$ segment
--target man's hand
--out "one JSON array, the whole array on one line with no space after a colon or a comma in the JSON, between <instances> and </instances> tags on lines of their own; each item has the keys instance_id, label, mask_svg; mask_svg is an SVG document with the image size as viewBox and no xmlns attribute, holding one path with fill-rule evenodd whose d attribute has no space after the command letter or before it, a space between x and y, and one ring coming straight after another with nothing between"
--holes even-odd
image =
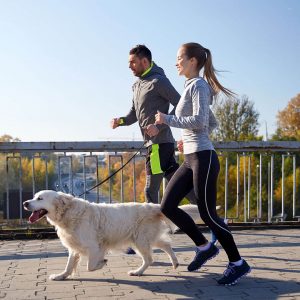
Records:
<instances>
[{"instance_id":1,"label":"man's hand","mask_svg":"<svg viewBox=\"0 0 300 300\"><path fill-rule=\"evenodd\" d=\"M150 136L151 137L155 136L159 133L159 129L153 124L149 124L151 125L148 125L145 129L146 134Z\"/></svg>"},{"instance_id":2,"label":"man's hand","mask_svg":"<svg viewBox=\"0 0 300 300\"><path fill-rule=\"evenodd\" d=\"M180 140L178 141L177 142L177 147L180 152L183 153L183 142L184 141Z\"/></svg>"},{"instance_id":3,"label":"man's hand","mask_svg":"<svg viewBox=\"0 0 300 300\"><path fill-rule=\"evenodd\" d=\"M112 129L114 129L118 127L119 126L120 118L113 118L110 123Z\"/></svg>"},{"instance_id":4,"label":"man's hand","mask_svg":"<svg viewBox=\"0 0 300 300\"><path fill-rule=\"evenodd\" d=\"M167 115L160 112L158 110L157 113L155 116L155 124L154 122L155 126L157 124L161 124L165 122L165 116Z\"/></svg>"}]
</instances>

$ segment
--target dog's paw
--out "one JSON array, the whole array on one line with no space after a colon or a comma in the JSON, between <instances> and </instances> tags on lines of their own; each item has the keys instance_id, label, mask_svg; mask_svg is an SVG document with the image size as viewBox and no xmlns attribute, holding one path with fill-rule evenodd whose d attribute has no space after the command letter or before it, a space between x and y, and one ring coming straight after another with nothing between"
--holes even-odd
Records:
<instances>
[{"instance_id":1,"label":"dog's paw","mask_svg":"<svg viewBox=\"0 0 300 300\"><path fill-rule=\"evenodd\" d=\"M49 279L54 281L58 281L63 280L67 277L65 274L53 274L49 276Z\"/></svg>"},{"instance_id":2,"label":"dog's paw","mask_svg":"<svg viewBox=\"0 0 300 300\"><path fill-rule=\"evenodd\" d=\"M103 259L105 260L99 262L96 268L96 269L100 269L104 267L107 263L107 259Z\"/></svg>"},{"instance_id":3,"label":"dog's paw","mask_svg":"<svg viewBox=\"0 0 300 300\"><path fill-rule=\"evenodd\" d=\"M142 271L138 270L131 270L127 273L131 276L140 276L144 273Z\"/></svg>"},{"instance_id":4,"label":"dog's paw","mask_svg":"<svg viewBox=\"0 0 300 300\"><path fill-rule=\"evenodd\" d=\"M90 271L95 271L102 268L106 265L107 261L107 259L103 259L103 260L98 262L97 265L94 266L88 265L87 270Z\"/></svg>"}]
</instances>

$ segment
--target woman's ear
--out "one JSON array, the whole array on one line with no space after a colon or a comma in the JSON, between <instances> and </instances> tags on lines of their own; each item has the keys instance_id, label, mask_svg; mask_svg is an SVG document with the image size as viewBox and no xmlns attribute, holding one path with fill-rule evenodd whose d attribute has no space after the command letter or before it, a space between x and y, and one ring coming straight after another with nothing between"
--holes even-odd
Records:
<instances>
[{"instance_id":1,"label":"woman's ear","mask_svg":"<svg viewBox=\"0 0 300 300\"><path fill-rule=\"evenodd\" d=\"M198 63L196 58L195 57L191 57L193 58L190 58L190 60L193 65L197 65L197 63Z\"/></svg>"}]
</instances>

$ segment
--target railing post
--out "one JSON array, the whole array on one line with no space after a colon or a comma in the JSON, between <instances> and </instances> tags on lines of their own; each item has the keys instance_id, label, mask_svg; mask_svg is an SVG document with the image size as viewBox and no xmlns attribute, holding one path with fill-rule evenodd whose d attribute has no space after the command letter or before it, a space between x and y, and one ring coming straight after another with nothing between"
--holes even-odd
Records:
<instances>
[{"instance_id":1,"label":"railing post","mask_svg":"<svg viewBox=\"0 0 300 300\"><path fill-rule=\"evenodd\" d=\"M228 158L229 157L225 156L225 214L224 212L225 216L224 216L226 220L228 217L227 213L228 203Z\"/></svg>"},{"instance_id":2,"label":"railing post","mask_svg":"<svg viewBox=\"0 0 300 300\"><path fill-rule=\"evenodd\" d=\"M135 171L136 165L136 160L135 162L136 157L134 157L132 162L133 164L133 195L134 197L133 201L136 202L136 169Z\"/></svg>"},{"instance_id":3,"label":"railing post","mask_svg":"<svg viewBox=\"0 0 300 300\"><path fill-rule=\"evenodd\" d=\"M244 221L246 224L247 220L247 204L246 200L247 196L247 192L246 177L246 157L245 153L243 153L243 157L244 165L243 169L244 185Z\"/></svg>"},{"instance_id":4,"label":"railing post","mask_svg":"<svg viewBox=\"0 0 300 300\"><path fill-rule=\"evenodd\" d=\"M84 155L83 158L83 172L84 188L84 199L86 199L86 192L85 192L88 188L87 186L86 169L86 161L88 158L91 159L95 159L96 167L95 166L96 173L96 177L95 184L97 185L99 181L99 177L98 170L99 166L98 161L98 156L91 153L88 155ZM99 187L97 187L96 190L96 203L99 203Z\"/></svg>"},{"instance_id":5,"label":"railing post","mask_svg":"<svg viewBox=\"0 0 300 300\"><path fill-rule=\"evenodd\" d=\"M240 190L240 165L239 154L237 154L237 187L236 204L236 219L240 218L239 217L239 206Z\"/></svg>"},{"instance_id":6,"label":"railing post","mask_svg":"<svg viewBox=\"0 0 300 300\"><path fill-rule=\"evenodd\" d=\"M293 218L296 218L296 155L293 155Z\"/></svg>"},{"instance_id":7,"label":"railing post","mask_svg":"<svg viewBox=\"0 0 300 300\"><path fill-rule=\"evenodd\" d=\"M47 161L46 157L40 156L42 155L33 155L32 158L32 190L33 196L36 192L36 185L35 168L35 160L37 159L41 159L41 161L44 157L45 166L45 188L48 189L48 170Z\"/></svg>"},{"instance_id":8,"label":"railing post","mask_svg":"<svg viewBox=\"0 0 300 300\"><path fill-rule=\"evenodd\" d=\"M70 156L66 155L66 152L64 152L64 155L59 155L58 158L58 174L59 186L59 190L63 190L64 192L73 194L73 166L72 159L73 161L71 154ZM68 175L68 185L65 183L63 186L62 183L61 160L69 160ZM66 188L67 186L67 190Z\"/></svg>"},{"instance_id":9,"label":"railing post","mask_svg":"<svg viewBox=\"0 0 300 300\"><path fill-rule=\"evenodd\" d=\"M9 160L16 159L18 160L19 164L19 209L20 223L23 217L23 196L22 177L22 159L21 155L19 156L15 156L13 153L13 156L7 156L6 159L6 179L7 177L6 184L6 216L8 221L10 219L10 215L9 192Z\"/></svg>"},{"instance_id":10,"label":"railing post","mask_svg":"<svg viewBox=\"0 0 300 300\"><path fill-rule=\"evenodd\" d=\"M124 200L124 190L123 173L123 167L121 170L121 178L120 193L121 199L120 199L123 204ZM121 166L122 168L123 166L123 156L119 154L115 153L114 155L109 155L109 176L111 173L111 169L110 165L111 165L110 161L112 157L120 158ZM110 204L112 201L112 180L110 177L109 182L109 198Z\"/></svg>"},{"instance_id":11,"label":"railing post","mask_svg":"<svg viewBox=\"0 0 300 300\"><path fill-rule=\"evenodd\" d=\"M251 157L249 154L248 159L248 220L250 220L250 200L251 184Z\"/></svg>"},{"instance_id":12,"label":"railing post","mask_svg":"<svg viewBox=\"0 0 300 300\"><path fill-rule=\"evenodd\" d=\"M270 223L272 222L273 214L273 192L274 172L274 154L272 154L271 157L271 174L270 191L271 189L270 198L270 206L268 211L270 212L268 216L268 222Z\"/></svg>"},{"instance_id":13,"label":"railing post","mask_svg":"<svg viewBox=\"0 0 300 300\"><path fill-rule=\"evenodd\" d=\"M262 213L262 154L260 154L259 169L259 203L257 217L258 215L258 221L261 221Z\"/></svg>"}]
</instances>

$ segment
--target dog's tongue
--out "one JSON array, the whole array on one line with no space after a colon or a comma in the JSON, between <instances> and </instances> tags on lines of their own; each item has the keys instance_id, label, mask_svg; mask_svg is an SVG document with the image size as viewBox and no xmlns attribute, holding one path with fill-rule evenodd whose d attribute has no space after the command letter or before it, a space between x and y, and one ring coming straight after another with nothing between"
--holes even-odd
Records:
<instances>
[{"instance_id":1,"label":"dog's tongue","mask_svg":"<svg viewBox=\"0 0 300 300\"><path fill-rule=\"evenodd\" d=\"M39 218L40 214L39 215L39 211L35 211L30 215L29 220L29 222L32 223L36 222Z\"/></svg>"}]
</instances>

